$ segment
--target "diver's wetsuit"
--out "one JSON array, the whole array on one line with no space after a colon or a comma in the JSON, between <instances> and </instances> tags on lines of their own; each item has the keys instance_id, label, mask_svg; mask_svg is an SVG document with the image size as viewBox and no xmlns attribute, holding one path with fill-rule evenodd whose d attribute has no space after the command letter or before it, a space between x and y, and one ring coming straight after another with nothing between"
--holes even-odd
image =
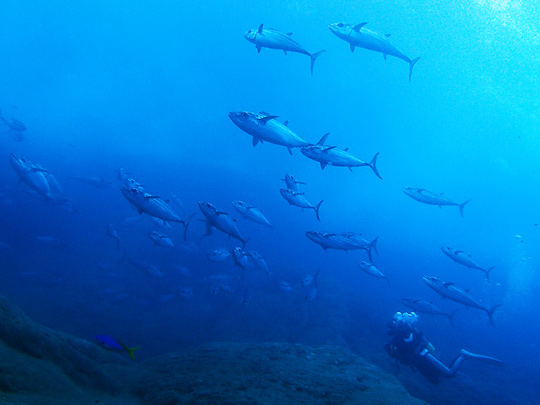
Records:
<instances>
[{"instance_id":1,"label":"diver's wetsuit","mask_svg":"<svg viewBox=\"0 0 540 405\"><path fill-rule=\"evenodd\" d=\"M434 384L438 384L441 377L451 378L455 375L466 356L463 352L457 357L449 368L445 366L442 362L428 351L434 348L423 335L421 331L407 324L406 327L393 327L389 328L389 332L392 336L392 340L384 346L389 355L404 364L409 365L416 369L427 379Z\"/></svg>"}]
</instances>

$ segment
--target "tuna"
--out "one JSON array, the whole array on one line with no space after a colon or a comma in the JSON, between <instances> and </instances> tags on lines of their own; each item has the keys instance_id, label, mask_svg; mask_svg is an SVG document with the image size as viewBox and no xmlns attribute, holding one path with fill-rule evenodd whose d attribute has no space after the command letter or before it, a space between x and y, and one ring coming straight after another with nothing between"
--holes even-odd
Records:
<instances>
[{"instance_id":1,"label":"tuna","mask_svg":"<svg viewBox=\"0 0 540 405\"><path fill-rule=\"evenodd\" d=\"M235 125L253 137L253 146L255 146L260 142L266 141L275 144L287 147L290 154L292 154L292 148L299 147L309 146L310 144L288 128L288 122L282 123L276 120L277 116L271 115L265 112L258 113L242 111L244 112L233 112L229 113L229 117Z\"/></svg>"},{"instance_id":2,"label":"tuna","mask_svg":"<svg viewBox=\"0 0 540 405\"><path fill-rule=\"evenodd\" d=\"M377 169L376 164L379 153L375 154L370 163L365 162L355 157L348 152L348 148L344 149L339 149L335 146L323 145L330 133L326 133L316 145L310 145L301 148L301 152L307 157L320 163L321 169L324 169L327 165L347 167L352 171L352 167L358 167L369 166L378 178L382 179Z\"/></svg>"},{"instance_id":3,"label":"tuna","mask_svg":"<svg viewBox=\"0 0 540 405\"><path fill-rule=\"evenodd\" d=\"M488 315L491 325L494 326L493 319L493 312L501 305L499 304L490 308L483 306L470 295L467 290L463 290L455 286L455 283L451 282L445 282L435 277L430 277L424 276L423 279L426 284L444 298L447 298L462 304L468 307L479 309L485 311Z\"/></svg>"},{"instance_id":4,"label":"tuna","mask_svg":"<svg viewBox=\"0 0 540 405\"><path fill-rule=\"evenodd\" d=\"M372 258L372 249L377 253L376 245L378 237L369 242L362 238L361 235L353 232L337 233L328 233L316 231L307 231L306 235L309 239L318 244L325 250L330 249L343 250L347 252L350 250L356 250L361 249L366 251L371 261Z\"/></svg>"},{"instance_id":5,"label":"tuna","mask_svg":"<svg viewBox=\"0 0 540 405\"><path fill-rule=\"evenodd\" d=\"M36 165L22 157L20 158L13 154L10 154L10 163L18 175L20 180L30 187L34 191L50 203L53 199L53 194L46 176L47 171L38 165Z\"/></svg>"},{"instance_id":6,"label":"tuna","mask_svg":"<svg viewBox=\"0 0 540 405\"><path fill-rule=\"evenodd\" d=\"M403 298L399 300L406 306L414 310L414 311L421 312L434 315L439 315L446 316L449 320L452 326L454 327L453 318L455 311L450 314L444 312L436 306L430 302L423 300L407 298Z\"/></svg>"},{"instance_id":7,"label":"tuna","mask_svg":"<svg viewBox=\"0 0 540 405\"><path fill-rule=\"evenodd\" d=\"M487 269L481 267L473 261L471 255L465 253L464 251L456 250L450 247L441 247L441 250L452 260L457 263L467 267L471 269L476 269L481 271L485 273L486 279L489 283L489 274L495 267L491 267Z\"/></svg>"},{"instance_id":8,"label":"tuna","mask_svg":"<svg viewBox=\"0 0 540 405\"><path fill-rule=\"evenodd\" d=\"M247 241L242 236L238 230L233 219L232 219L228 213L217 210L212 204L203 201L199 201L198 204L201 211L205 217L206 225L206 233L203 237L211 234L213 226L217 229L242 242L242 247L244 247Z\"/></svg>"},{"instance_id":9,"label":"tuna","mask_svg":"<svg viewBox=\"0 0 540 405\"><path fill-rule=\"evenodd\" d=\"M162 233L160 233L156 231L151 231L148 233L148 237L154 242L154 246L160 246L169 248L173 248L175 246L174 245L170 238L166 235Z\"/></svg>"},{"instance_id":10,"label":"tuna","mask_svg":"<svg viewBox=\"0 0 540 405\"><path fill-rule=\"evenodd\" d=\"M244 218L252 221L272 228L272 226L268 220L257 207L242 201L231 201L233 206L242 216Z\"/></svg>"},{"instance_id":11,"label":"tuna","mask_svg":"<svg viewBox=\"0 0 540 405\"><path fill-rule=\"evenodd\" d=\"M319 211L320 206L324 200L321 200L315 207L310 203L303 197L304 193L295 192L291 190L287 189L280 189L280 192L284 199L288 201L290 205L293 205L301 208L312 209L314 210L317 218L320 222Z\"/></svg>"},{"instance_id":12,"label":"tuna","mask_svg":"<svg viewBox=\"0 0 540 405\"><path fill-rule=\"evenodd\" d=\"M445 206L459 206L460 214L463 218L463 210L466 204L472 200L468 200L460 204L453 201L445 197L443 193L438 194L427 190L422 188L408 187L403 188L403 192L415 200L425 204L432 205L436 205L440 207Z\"/></svg>"},{"instance_id":13,"label":"tuna","mask_svg":"<svg viewBox=\"0 0 540 405\"><path fill-rule=\"evenodd\" d=\"M362 261L358 263L357 262L358 267L362 270L367 274L374 277L386 279L389 287L390 283L388 278L372 263L366 262L367 261Z\"/></svg>"},{"instance_id":14,"label":"tuna","mask_svg":"<svg viewBox=\"0 0 540 405\"><path fill-rule=\"evenodd\" d=\"M328 26L331 32L341 39L349 43L352 53L358 47L382 53L385 59L388 54L405 61L409 64L409 83L411 80L413 68L420 58L411 59L402 52L389 41L390 34L381 34L364 27L367 23L362 23L352 26L351 24L339 22Z\"/></svg>"},{"instance_id":15,"label":"tuna","mask_svg":"<svg viewBox=\"0 0 540 405\"><path fill-rule=\"evenodd\" d=\"M306 185L305 184L307 183L301 182L296 180L294 176L289 174L285 174L284 178L282 179L286 184L287 189L294 191L298 191L298 184Z\"/></svg>"},{"instance_id":16,"label":"tuna","mask_svg":"<svg viewBox=\"0 0 540 405\"><path fill-rule=\"evenodd\" d=\"M309 53L305 48L292 39L293 32L283 33L271 28L264 28L262 23L257 29L251 29L244 34L244 36L247 40L255 45L258 53L264 48L282 50L286 55L289 51L306 55L310 57L311 63L311 75L313 75L313 68L316 60L325 50L319 51L313 54Z\"/></svg>"}]
</instances>

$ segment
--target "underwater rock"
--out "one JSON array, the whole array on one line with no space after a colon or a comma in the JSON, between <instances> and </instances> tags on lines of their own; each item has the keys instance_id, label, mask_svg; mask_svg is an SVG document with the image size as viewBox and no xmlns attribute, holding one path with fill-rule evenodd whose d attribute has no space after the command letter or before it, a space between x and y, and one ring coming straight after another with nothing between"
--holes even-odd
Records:
<instances>
[{"instance_id":1,"label":"underwater rock","mask_svg":"<svg viewBox=\"0 0 540 405\"><path fill-rule=\"evenodd\" d=\"M211 343L187 353L170 354L144 362L144 369L133 391L144 403L155 404L199 403L212 404L284 404L288 403L321 404L356 404L367 403L390 404L424 404L424 402L411 397L395 377L387 374L349 351L333 346L308 346L284 343L248 344L240 343Z\"/></svg>"},{"instance_id":2,"label":"underwater rock","mask_svg":"<svg viewBox=\"0 0 540 405\"><path fill-rule=\"evenodd\" d=\"M309 346L287 343L246 344L242 343L215 343L204 345L189 352L163 355L138 364L123 358L121 354L106 351L94 343L55 331L30 320L21 310L0 295L0 404L94 404L98 403L117 404L177 404L186 403L209 404L271 404L282 403L339 404L375 403L386 404L420 404L425 403L410 396L396 378L386 373L351 352L335 346Z\"/></svg>"}]
</instances>

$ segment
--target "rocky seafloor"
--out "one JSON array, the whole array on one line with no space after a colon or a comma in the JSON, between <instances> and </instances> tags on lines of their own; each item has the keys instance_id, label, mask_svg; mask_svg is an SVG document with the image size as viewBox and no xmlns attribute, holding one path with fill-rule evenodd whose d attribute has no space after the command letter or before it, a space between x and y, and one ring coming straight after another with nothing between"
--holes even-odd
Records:
<instances>
[{"instance_id":1,"label":"rocky seafloor","mask_svg":"<svg viewBox=\"0 0 540 405\"><path fill-rule=\"evenodd\" d=\"M207 344L188 352L168 354L139 363L130 361L126 353L109 352L94 343L52 330L33 321L7 299L0 296L0 404L209 404L269 404L284 403L307 404L420 404L424 402L411 397L396 378L345 349L333 346L309 346L285 343L248 344L242 343L217 343Z\"/></svg>"}]
</instances>

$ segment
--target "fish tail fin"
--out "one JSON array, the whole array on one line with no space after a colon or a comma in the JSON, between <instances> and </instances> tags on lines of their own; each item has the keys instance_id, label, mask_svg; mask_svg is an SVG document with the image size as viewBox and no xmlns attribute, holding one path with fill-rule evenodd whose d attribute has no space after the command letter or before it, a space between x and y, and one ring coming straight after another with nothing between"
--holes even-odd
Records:
<instances>
[{"instance_id":1,"label":"fish tail fin","mask_svg":"<svg viewBox=\"0 0 540 405\"><path fill-rule=\"evenodd\" d=\"M500 307L501 305L502 304L498 304L490 308L486 309L486 311L488 315L490 323L494 328L493 318L493 315L494 311Z\"/></svg>"},{"instance_id":2,"label":"fish tail fin","mask_svg":"<svg viewBox=\"0 0 540 405\"><path fill-rule=\"evenodd\" d=\"M378 239L378 235L369 245L369 251L370 253L373 248L378 256L379 254L376 246Z\"/></svg>"},{"instance_id":3,"label":"fish tail fin","mask_svg":"<svg viewBox=\"0 0 540 405\"><path fill-rule=\"evenodd\" d=\"M314 64L316 60L321 54L325 52L325 50L322 50L310 55L311 61L311 74L313 77L313 72Z\"/></svg>"},{"instance_id":4,"label":"fish tail fin","mask_svg":"<svg viewBox=\"0 0 540 405\"><path fill-rule=\"evenodd\" d=\"M468 200L460 204L458 204L458 205L460 212L461 217L463 217L463 210L466 204L467 204L472 200Z\"/></svg>"},{"instance_id":5,"label":"fish tail fin","mask_svg":"<svg viewBox=\"0 0 540 405\"><path fill-rule=\"evenodd\" d=\"M409 82L411 82L413 68L416 63L420 60L420 56L409 62Z\"/></svg>"},{"instance_id":6,"label":"fish tail fin","mask_svg":"<svg viewBox=\"0 0 540 405\"><path fill-rule=\"evenodd\" d=\"M187 232L188 226L193 217L197 214L193 213L183 222L184 228L184 241L188 240L187 239Z\"/></svg>"},{"instance_id":7,"label":"fish tail fin","mask_svg":"<svg viewBox=\"0 0 540 405\"><path fill-rule=\"evenodd\" d=\"M490 283L489 274L495 267L494 265L493 267L491 267L486 270L484 270L484 271L486 275L486 281Z\"/></svg>"},{"instance_id":8,"label":"fish tail fin","mask_svg":"<svg viewBox=\"0 0 540 405\"><path fill-rule=\"evenodd\" d=\"M373 170L375 174L378 178L382 179L382 177L380 175L376 166L377 159L379 154L379 153L380 152L376 153L369 164L369 167Z\"/></svg>"},{"instance_id":9,"label":"fish tail fin","mask_svg":"<svg viewBox=\"0 0 540 405\"><path fill-rule=\"evenodd\" d=\"M320 206L324 200L321 200L314 208L316 215L317 218L320 222L319 211Z\"/></svg>"},{"instance_id":10,"label":"fish tail fin","mask_svg":"<svg viewBox=\"0 0 540 405\"><path fill-rule=\"evenodd\" d=\"M126 349L130 356L132 360L135 360L134 351L135 351L140 349L140 347L127 348L126 346Z\"/></svg>"},{"instance_id":11,"label":"fish tail fin","mask_svg":"<svg viewBox=\"0 0 540 405\"><path fill-rule=\"evenodd\" d=\"M132 360L135 360L134 351L141 349L139 348L141 347L137 347L129 348L121 342L117 340L117 342L121 345L123 349L127 351L130 356Z\"/></svg>"}]
</instances>

